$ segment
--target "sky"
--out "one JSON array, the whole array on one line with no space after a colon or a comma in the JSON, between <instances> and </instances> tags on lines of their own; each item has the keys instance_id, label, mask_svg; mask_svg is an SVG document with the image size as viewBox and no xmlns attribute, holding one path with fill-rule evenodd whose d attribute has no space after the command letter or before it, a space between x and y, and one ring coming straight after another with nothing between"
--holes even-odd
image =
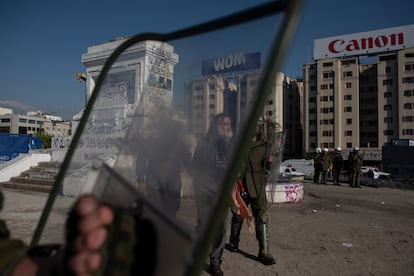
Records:
<instances>
[{"instance_id":1,"label":"sky","mask_svg":"<svg viewBox=\"0 0 414 276\"><path fill-rule=\"evenodd\" d=\"M39 1L19 0L15 1L2 1L0 5L0 55L2 66L0 66L0 101L17 101L61 116L68 120L85 106L85 84L76 80L75 76L76 72L85 72L85 67L82 63L82 54L86 53L88 47L106 42L117 37L132 35L145 32L154 32L167 33L251 7L267 1L263 0L190 1L182 0L173 2L164 0L152 1L121 0L117 1L98 0L78 1L60 1L44 0ZM291 47L281 71L291 78L302 77L302 64L312 62L314 39L339 35L414 24L414 0L350 0L341 2L332 0L305 0L301 19Z\"/></svg>"}]
</instances>

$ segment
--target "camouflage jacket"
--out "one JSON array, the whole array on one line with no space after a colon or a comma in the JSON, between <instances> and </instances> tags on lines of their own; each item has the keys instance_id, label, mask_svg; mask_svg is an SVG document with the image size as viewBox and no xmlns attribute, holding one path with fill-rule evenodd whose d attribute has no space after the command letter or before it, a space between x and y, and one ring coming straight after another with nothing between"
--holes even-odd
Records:
<instances>
[{"instance_id":1,"label":"camouflage jacket","mask_svg":"<svg viewBox=\"0 0 414 276\"><path fill-rule=\"evenodd\" d=\"M6 223L2 220L0 220L0 273L3 273L6 268L10 269L10 265L11 266L15 265L20 258L26 251L28 247L20 240L14 239L11 238L9 229L7 227ZM2 210L4 198L2 193L0 190L0 211Z\"/></svg>"}]
</instances>

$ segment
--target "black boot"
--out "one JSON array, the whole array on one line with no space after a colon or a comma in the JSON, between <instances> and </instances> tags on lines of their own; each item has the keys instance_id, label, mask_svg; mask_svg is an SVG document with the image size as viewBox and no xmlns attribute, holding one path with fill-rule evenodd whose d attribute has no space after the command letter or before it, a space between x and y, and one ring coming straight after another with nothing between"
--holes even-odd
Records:
<instances>
[{"instance_id":1,"label":"black boot","mask_svg":"<svg viewBox=\"0 0 414 276\"><path fill-rule=\"evenodd\" d=\"M259 249L258 260L258 261L265 265L272 265L276 264L276 262L273 256L269 253L265 253L264 251L260 250Z\"/></svg>"},{"instance_id":2,"label":"black boot","mask_svg":"<svg viewBox=\"0 0 414 276\"><path fill-rule=\"evenodd\" d=\"M223 276L224 274L222 270L221 269L220 264L212 263L210 263L210 271L209 271L212 276Z\"/></svg>"},{"instance_id":3,"label":"black boot","mask_svg":"<svg viewBox=\"0 0 414 276\"><path fill-rule=\"evenodd\" d=\"M229 251L234 252L238 252L239 248L238 249L240 238L240 233L243 222L243 218L241 216L234 213L233 213L231 221L231 230L228 248Z\"/></svg>"},{"instance_id":4,"label":"black boot","mask_svg":"<svg viewBox=\"0 0 414 276\"><path fill-rule=\"evenodd\" d=\"M256 236L259 242L259 246L258 261L265 265L274 265L276 262L274 258L269 252L268 236L268 232L267 217L266 217L261 221L256 221Z\"/></svg>"}]
</instances>

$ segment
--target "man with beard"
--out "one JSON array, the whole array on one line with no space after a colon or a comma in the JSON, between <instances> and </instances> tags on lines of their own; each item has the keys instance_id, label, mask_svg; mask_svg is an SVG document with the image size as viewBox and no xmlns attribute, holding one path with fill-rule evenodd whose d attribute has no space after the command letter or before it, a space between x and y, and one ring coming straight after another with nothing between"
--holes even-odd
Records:
<instances>
[{"instance_id":1,"label":"man with beard","mask_svg":"<svg viewBox=\"0 0 414 276\"><path fill-rule=\"evenodd\" d=\"M231 139L233 135L230 116L224 113L220 113L213 117L211 123L210 127L206 135L197 143L193 157L193 171L194 189L196 198L197 210L197 229L204 229L206 220L209 216L209 208L216 199L216 195L227 164ZM211 275L219 276L224 274L221 268L222 259L225 243L225 234L226 232L225 221L223 220L213 243L213 247L210 256L210 271Z\"/></svg>"}]
</instances>

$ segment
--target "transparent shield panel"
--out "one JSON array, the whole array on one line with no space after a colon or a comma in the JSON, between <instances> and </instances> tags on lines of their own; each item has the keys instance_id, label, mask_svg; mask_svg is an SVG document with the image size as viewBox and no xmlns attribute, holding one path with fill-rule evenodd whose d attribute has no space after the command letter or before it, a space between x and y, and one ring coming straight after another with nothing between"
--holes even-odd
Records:
<instances>
[{"instance_id":1,"label":"transparent shield panel","mask_svg":"<svg viewBox=\"0 0 414 276\"><path fill-rule=\"evenodd\" d=\"M65 198L76 198L83 193L93 193L102 201L122 208L151 223L155 233L156 261L155 275L184 275L206 247L199 244L215 236L211 232L218 229L226 211L217 214L217 210L228 209L231 191L237 176L243 175L243 164L249 152L246 148L257 135L256 118L252 122L253 111L260 110L259 114L264 121L262 131L267 143L265 154L275 156L272 165L265 168L271 181L276 181L271 172L277 172L280 163L283 140L283 130L279 121L261 106L276 88L274 77L267 74L275 61L271 60L277 47L277 37L286 16L285 12L279 11L271 15L228 27L165 41L158 41L154 39L137 40L124 50L111 65L101 85L92 93L94 86L98 84L103 65L102 58L129 39L120 39L90 48L84 57L90 65L87 69L87 86L90 90L89 98L93 100L83 118L85 124L75 145L73 155L68 163L62 183L38 243L63 242L66 216L71 206ZM265 79L270 85L263 85Z\"/></svg>"}]
</instances>

